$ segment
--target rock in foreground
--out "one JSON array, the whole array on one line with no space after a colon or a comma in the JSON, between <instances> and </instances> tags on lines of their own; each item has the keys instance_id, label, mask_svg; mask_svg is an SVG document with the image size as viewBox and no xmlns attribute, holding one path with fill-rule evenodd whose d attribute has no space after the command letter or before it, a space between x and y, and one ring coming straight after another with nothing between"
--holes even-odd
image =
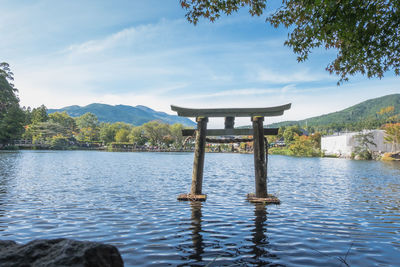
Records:
<instances>
[{"instance_id":1,"label":"rock in foreground","mask_svg":"<svg viewBox=\"0 0 400 267\"><path fill-rule=\"evenodd\" d=\"M105 267L123 267L123 262L121 256L117 248L113 246L94 242L82 241L78 241L67 239L53 239L51 240L35 240L24 245L20 245L13 241L4 241L0 240L0 266L5 267L11 266L15 267L20 266L28 267L45 266L66 266Z\"/></svg>"}]
</instances>

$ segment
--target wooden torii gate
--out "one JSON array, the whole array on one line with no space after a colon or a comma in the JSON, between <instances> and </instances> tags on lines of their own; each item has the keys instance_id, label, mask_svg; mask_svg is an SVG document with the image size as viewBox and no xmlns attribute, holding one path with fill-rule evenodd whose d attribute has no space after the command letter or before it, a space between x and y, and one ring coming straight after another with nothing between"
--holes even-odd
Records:
<instances>
[{"instance_id":1,"label":"wooden torii gate","mask_svg":"<svg viewBox=\"0 0 400 267\"><path fill-rule=\"evenodd\" d=\"M182 130L183 136L196 136L191 189L190 194L182 194L178 196L178 200L185 200L206 201L206 195L202 193L203 172L204 164L205 146L206 142L221 142L220 139L209 139L205 136L242 135L252 135L254 139L230 139L222 141L228 143L253 141L255 177L255 194L248 194L247 197L250 202L280 203L279 199L267 193L267 170L268 150L266 149L268 144L264 135L278 135L278 128L263 128L264 117L278 116L283 115L284 111L290 109L291 103L285 105L272 107L258 108L232 108L210 109L198 109L184 108L171 105L171 109L177 112L178 116L191 117L196 117L197 129L186 129ZM208 117L225 117L225 129L213 129L207 130ZM234 129L234 121L235 117L250 117L252 122L252 129Z\"/></svg>"}]
</instances>

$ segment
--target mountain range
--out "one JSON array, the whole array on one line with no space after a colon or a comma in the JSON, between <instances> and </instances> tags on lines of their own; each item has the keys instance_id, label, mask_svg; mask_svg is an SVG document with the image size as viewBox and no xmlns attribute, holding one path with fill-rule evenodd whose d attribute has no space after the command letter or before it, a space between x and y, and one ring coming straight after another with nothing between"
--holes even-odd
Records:
<instances>
[{"instance_id":1,"label":"mountain range","mask_svg":"<svg viewBox=\"0 0 400 267\"><path fill-rule=\"evenodd\" d=\"M66 107L59 109L49 109L47 113L61 112L65 111L69 115L73 117L77 117L89 112L95 114L98 118L100 122L123 122L132 124L137 126L153 120L159 120L168 124L181 123L186 126L195 126L196 124L191 120L187 118L156 111L148 107L140 105L136 106L120 105L113 106L105 104L94 103L83 107L75 105ZM285 121L268 125L268 127L278 127L294 125L325 126L332 124L349 124L358 122L376 117L378 112L383 108L390 106L394 107L395 114L400 114L400 94L394 94L368 100L355 105L340 111L309 118L297 121Z\"/></svg>"},{"instance_id":2,"label":"mountain range","mask_svg":"<svg viewBox=\"0 0 400 267\"><path fill-rule=\"evenodd\" d=\"M174 115L170 115L164 112L156 111L148 107L140 105L135 106L123 105L115 105L115 106L104 104L94 103L86 106L73 105L58 109L48 109L49 114L56 112L65 112L72 117L78 117L88 112L95 114L98 118L100 122L107 122L111 123L118 122L123 122L132 124L138 126L153 120L158 120L169 124L180 123L186 126L195 126L196 124L191 120L187 118Z\"/></svg>"},{"instance_id":3,"label":"mountain range","mask_svg":"<svg viewBox=\"0 0 400 267\"><path fill-rule=\"evenodd\" d=\"M271 124L267 127L278 127L296 125L307 126L326 126L332 124L348 124L360 122L364 120L370 119L376 117L378 112L383 108L391 106L395 107L394 108L394 114L400 114L400 94L392 94L381 97L370 99L340 111L309 118L303 120L295 121L287 121Z\"/></svg>"}]
</instances>

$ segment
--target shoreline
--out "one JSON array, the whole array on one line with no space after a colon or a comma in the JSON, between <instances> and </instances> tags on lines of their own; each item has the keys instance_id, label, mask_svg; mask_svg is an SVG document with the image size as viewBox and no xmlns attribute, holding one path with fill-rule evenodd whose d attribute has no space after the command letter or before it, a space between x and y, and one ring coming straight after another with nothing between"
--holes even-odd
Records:
<instances>
[{"instance_id":1,"label":"shoreline","mask_svg":"<svg viewBox=\"0 0 400 267\"><path fill-rule=\"evenodd\" d=\"M194 149L129 149L101 147L94 148L74 147L69 148L65 149L57 149L46 147L35 147L33 148L19 147L17 148L7 149L1 148L0 152L23 151L91 151L114 152L140 152L149 153L153 152L170 153L194 153ZM292 157L301 158L333 158L350 160L377 161L383 161L400 162L400 152L388 152L390 153L385 153L375 158L370 160L366 160L340 156L334 155L312 156L306 156L288 155L277 153L270 153L267 155L276 155ZM217 153L240 154L252 154L252 151L207 151L204 153Z\"/></svg>"}]
</instances>

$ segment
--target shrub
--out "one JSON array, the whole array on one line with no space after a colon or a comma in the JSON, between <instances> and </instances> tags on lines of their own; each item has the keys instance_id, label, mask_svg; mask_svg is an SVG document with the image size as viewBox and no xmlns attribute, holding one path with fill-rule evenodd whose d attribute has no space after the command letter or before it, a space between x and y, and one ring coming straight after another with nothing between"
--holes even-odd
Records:
<instances>
[{"instance_id":1,"label":"shrub","mask_svg":"<svg viewBox=\"0 0 400 267\"><path fill-rule=\"evenodd\" d=\"M53 149L64 149L68 147L68 139L65 137L61 135L57 135L52 137L50 142L52 150Z\"/></svg>"},{"instance_id":2,"label":"shrub","mask_svg":"<svg viewBox=\"0 0 400 267\"><path fill-rule=\"evenodd\" d=\"M319 148L317 148L315 142L311 136L301 136L295 135L294 140L291 145L288 146L289 155L297 156L301 156L314 157L321 156L321 152Z\"/></svg>"}]
</instances>

